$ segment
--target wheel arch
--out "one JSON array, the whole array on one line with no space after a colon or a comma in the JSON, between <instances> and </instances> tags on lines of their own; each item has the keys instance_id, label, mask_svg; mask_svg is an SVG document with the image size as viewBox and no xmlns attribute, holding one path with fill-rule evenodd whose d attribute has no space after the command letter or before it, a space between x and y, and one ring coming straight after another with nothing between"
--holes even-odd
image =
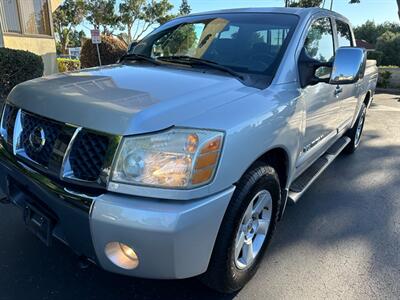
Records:
<instances>
[{"instance_id":1,"label":"wheel arch","mask_svg":"<svg viewBox=\"0 0 400 300\"><path fill-rule=\"evenodd\" d=\"M365 97L364 98L363 102L366 106L368 109L370 105L371 105L372 99L372 94L371 90L367 90L369 91L367 92Z\"/></svg>"},{"instance_id":2,"label":"wheel arch","mask_svg":"<svg viewBox=\"0 0 400 300\"><path fill-rule=\"evenodd\" d=\"M287 184L289 169L289 156L287 152L284 148L280 147L276 147L269 150L260 156L256 161L260 161L265 163L273 167L278 174L279 179L281 187L281 189L285 189Z\"/></svg>"},{"instance_id":3,"label":"wheel arch","mask_svg":"<svg viewBox=\"0 0 400 300\"><path fill-rule=\"evenodd\" d=\"M261 155L255 160L253 162L246 170L241 177L250 169L251 169L254 164L261 162L273 167L278 174L281 190L282 203L279 214L279 220L282 217L286 206L287 200L288 191L287 186L289 178L290 163L290 159L288 151L284 147L280 146L276 146L267 150L266 152Z\"/></svg>"}]
</instances>

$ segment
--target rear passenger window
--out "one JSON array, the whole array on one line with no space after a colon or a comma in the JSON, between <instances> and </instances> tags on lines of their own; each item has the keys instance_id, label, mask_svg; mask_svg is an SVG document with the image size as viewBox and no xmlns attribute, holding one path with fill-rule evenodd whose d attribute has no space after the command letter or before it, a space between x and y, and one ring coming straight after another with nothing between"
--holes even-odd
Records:
<instances>
[{"instance_id":1,"label":"rear passenger window","mask_svg":"<svg viewBox=\"0 0 400 300\"><path fill-rule=\"evenodd\" d=\"M344 22L340 21L341 20L336 20L337 31L338 39L338 47L341 48L339 47L353 46L352 43L352 38L351 31L349 25Z\"/></svg>"}]
</instances>

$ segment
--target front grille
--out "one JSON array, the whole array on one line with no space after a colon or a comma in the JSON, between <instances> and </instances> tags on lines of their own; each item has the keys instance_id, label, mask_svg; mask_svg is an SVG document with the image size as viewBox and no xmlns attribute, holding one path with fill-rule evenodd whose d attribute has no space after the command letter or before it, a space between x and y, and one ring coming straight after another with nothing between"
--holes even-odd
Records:
<instances>
[{"instance_id":1,"label":"front grille","mask_svg":"<svg viewBox=\"0 0 400 300\"><path fill-rule=\"evenodd\" d=\"M80 132L77 137L77 139L72 148L69 159L74 176L83 180L90 181L94 181L98 179L100 175L103 165L109 144L109 137L103 136L88 132Z\"/></svg>"},{"instance_id":2,"label":"front grille","mask_svg":"<svg viewBox=\"0 0 400 300\"><path fill-rule=\"evenodd\" d=\"M112 158L112 154L116 151L116 144L110 142L114 137L104 134L99 134L92 131L55 121L26 112L11 105L6 105L1 122L1 137L7 142L9 151L14 153L18 159L41 171L70 182L74 182L78 184L90 184L94 187L105 187L105 182L100 177L103 170L110 170Z\"/></svg>"},{"instance_id":3,"label":"front grille","mask_svg":"<svg viewBox=\"0 0 400 300\"><path fill-rule=\"evenodd\" d=\"M12 106L8 105L6 105L4 109L4 113L3 118L2 125L5 135L6 142L10 145L12 145L13 133L14 126L18 110L18 109Z\"/></svg>"},{"instance_id":4,"label":"front grille","mask_svg":"<svg viewBox=\"0 0 400 300\"><path fill-rule=\"evenodd\" d=\"M24 114L21 120L22 128L23 129L21 135L20 142L27 156L32 160L43 166L48 167L52 153L53 153L54 147L62 128L62 124L57 122L47 120L28 114ZM34 134L34 130L43 130L45 138L45 143L41 149L36 149L32 144L31 139L31 135Z\"/></svg>"}]
</instances>

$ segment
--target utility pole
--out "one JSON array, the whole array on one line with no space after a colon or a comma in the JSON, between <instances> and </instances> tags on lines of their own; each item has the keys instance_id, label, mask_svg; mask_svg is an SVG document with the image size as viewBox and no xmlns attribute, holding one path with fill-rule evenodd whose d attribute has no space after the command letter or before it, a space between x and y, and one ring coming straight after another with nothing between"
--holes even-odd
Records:
<instances>
[{"instance_id":1,"label":"utility pole","mask_svg":"<svg viewBox=\"0 0 400 300\"><path fill-rule=\"evenodd\" d=\"M331 0L330 9L332 12L333 8L333 4L334 0Z\"/></svg>"},{"instance_id":2,"label":"utility pole","mask_svg":"<svg viewBox=\"0 0 400 300\"><path fill-rule=\"evenodd\" d=\"M399 20L400 18L400 0L397 0L398 10Z\"/></svg>"}]
</instances>

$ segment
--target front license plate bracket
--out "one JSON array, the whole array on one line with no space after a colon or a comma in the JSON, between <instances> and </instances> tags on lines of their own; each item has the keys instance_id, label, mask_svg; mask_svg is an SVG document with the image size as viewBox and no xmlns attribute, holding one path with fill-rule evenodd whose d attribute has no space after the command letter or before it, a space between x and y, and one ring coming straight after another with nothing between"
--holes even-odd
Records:
<instances>
[{"instance_id":1,"label":"front license plate bracket","mask_svg":"<svg viewBox=\"0 0 400 300\"><path fill-rule=\"evenodd\" d=\"M53 223L51 219L39 209L34 206L30 204L25 204L24 209L23 215L25 224L28 229L43 242L48 246L52 245L51 244L52 236Z\"/></svg>"}]
</instances>

